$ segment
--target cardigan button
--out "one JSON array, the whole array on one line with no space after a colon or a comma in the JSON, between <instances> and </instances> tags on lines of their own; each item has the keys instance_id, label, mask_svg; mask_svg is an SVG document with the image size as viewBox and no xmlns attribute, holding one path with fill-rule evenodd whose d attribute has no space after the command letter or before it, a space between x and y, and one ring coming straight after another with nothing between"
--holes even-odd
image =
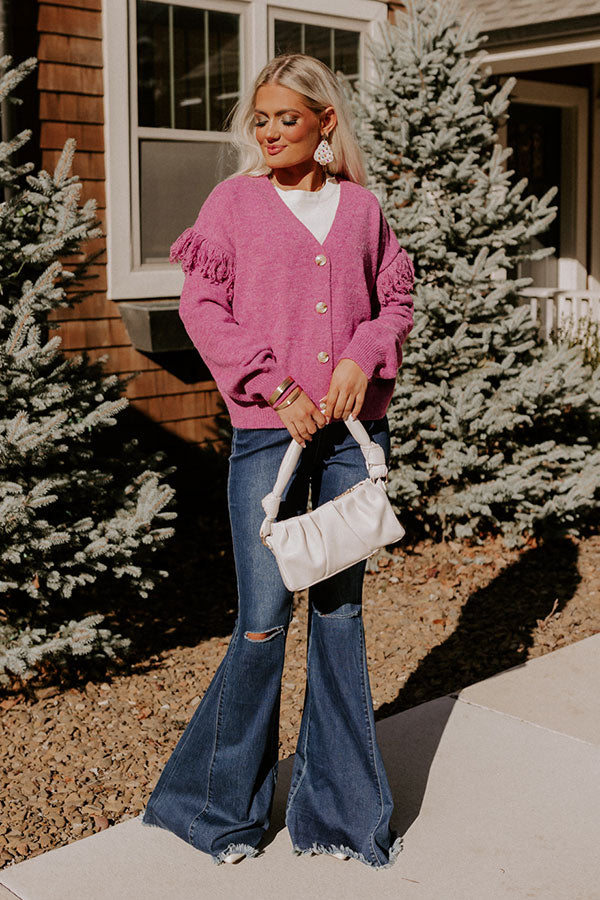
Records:
<instances>
[{"instance_id":1,"label":"cardigan button","mask_svg":"<svg viewBox=\"0 0 600 900\"><path fill-rule=\"evenodd\" d=\"M318 361L322 363L326 363L329 359L329 354L325 351L320 351L317 356Z\"/></svg>"},{"instance_id":2,"label":"cardigan button","mask_svg":"<svg viewBox=\"0 0 600 900\"><path fill-rule=\"evenodd\" d=\"M322 301L320 301L316 304L315 308L317 312L322 314L326 312L328 307L326 303Z\"/></svg>"},{"instance_id":3,"label":"cardigan button","mask_svg":"<svg viewBox=\"0 0 600 900\"><path fill-rule=\"evenodd\" d=\"M323 254L319 254L315 256L315 263L320 266L325 265L327 261L327 257Z\"/></svg>"}]
</instances>

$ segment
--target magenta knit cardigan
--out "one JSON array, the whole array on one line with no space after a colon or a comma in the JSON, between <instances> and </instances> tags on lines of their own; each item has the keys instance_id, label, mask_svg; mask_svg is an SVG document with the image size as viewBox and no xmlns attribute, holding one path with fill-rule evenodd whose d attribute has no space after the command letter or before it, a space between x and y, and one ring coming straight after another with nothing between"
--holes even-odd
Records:
<instances>
[{"instance_id":1,"label":"magenta knit cardigan","mask_svg":"<svg viewBox=\"0 0 600 900\"><path fill-rule=\"evenodd\" d=\"M284 428L282 420L266 401L287 375L292 376L317 406L327 393L333 371L341 358L353 359L370 379L359 420L378 419L386 414L402 358L402 345L413 326L413 265L384 217L379 201L370 190L350 180L341 179L339 204L331 228L322 245L286 205L266 174L260 176L238 175L218 183L203 203L194 225L183 232L171 247L171 262L181 260L185 276L179 311L187 332L211 372L228 408L232 426L240 428Z\"/></svg>"}]
</instances>

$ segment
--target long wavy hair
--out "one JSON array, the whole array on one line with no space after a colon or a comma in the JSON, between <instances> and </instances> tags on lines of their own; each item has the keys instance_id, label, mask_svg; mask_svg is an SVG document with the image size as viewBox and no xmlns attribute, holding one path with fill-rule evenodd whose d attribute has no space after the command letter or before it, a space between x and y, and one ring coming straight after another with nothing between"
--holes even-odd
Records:
<instances>
[{"instance_id":1,"label":"long wavy hair","mask_svg":"<svg viewBox=\"0 0 600 900\"><path fill-rule=\"evenodd\" d=\"M240 97L226 118L225 129L231 136L231 143L238 152L238 168L228 178L243 174L258 176L273 171L266 162L256 137L254 128L256 95L259 88L267 84L278 84L295 91L302 96L304 104L318 116L329 106L333 106L337 116L337 124L327 137L335 158L326 168L327 173L347 179L362 185L366 185L366 168L362 153L355 135L352 109L334 72L324 63L312 56L301 53L286 53L274 57L259 73L254 82Z\"/></svg>"}]
</instances>

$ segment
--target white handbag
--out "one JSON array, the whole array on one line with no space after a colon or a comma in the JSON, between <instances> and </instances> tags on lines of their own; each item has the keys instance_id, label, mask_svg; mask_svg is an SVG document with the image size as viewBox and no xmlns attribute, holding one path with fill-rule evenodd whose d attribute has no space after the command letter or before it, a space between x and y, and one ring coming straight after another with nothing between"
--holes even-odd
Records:
<instances>
[{"instance_id":1,"label":"white handbag","mask_svg":"<svg viewBox=\"0 0 600 900\"><path fill-rule=\"evenodd\" d=\"M406 532L397 518L389 501L385 481L387 470L384 449L371 439L360 421L349 416L344 422L359 444L367 465L368 477L338 496L309 512L276 522L283 491L294 471L302 450L301 445L293 438L282 460L273 490L262 499L261 503L266 514L260 529L261 540L274 554L284 583L290 592L300 590L329 577L374 554L377 550L402 538Z\"/></svg>"}]
</instances>

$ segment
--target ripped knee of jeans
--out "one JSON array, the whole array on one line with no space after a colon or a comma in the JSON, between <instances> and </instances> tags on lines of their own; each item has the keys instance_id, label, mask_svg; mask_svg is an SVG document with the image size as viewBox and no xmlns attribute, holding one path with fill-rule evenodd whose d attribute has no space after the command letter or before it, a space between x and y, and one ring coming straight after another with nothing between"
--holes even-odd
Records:
<instances>
[{"instance_id":1,"label":"ripped knee of jeans","mask_svg":"<svg viewBox=\"0 0 600 900\"><path fill-rule=\"evenodd\" d=\"M277 626L264 632L252 632L248 631L244 632L244 637L250 641L263 642L271 639L277 635L284 632L284 626Z\"/></svg>"},{"instance_id":2,"label":"ripped knee of jeans","mask_svg":"<svg viewBox=\"0 0 600 900\"><path fill-rule=\"evenodd\" d=\"M315 611L320 618L353 618L361 615L362 611L361 606L350 606L345 608L342 606L329 612L321 611L315 607Z\"/></svg>"}]
</instances>

